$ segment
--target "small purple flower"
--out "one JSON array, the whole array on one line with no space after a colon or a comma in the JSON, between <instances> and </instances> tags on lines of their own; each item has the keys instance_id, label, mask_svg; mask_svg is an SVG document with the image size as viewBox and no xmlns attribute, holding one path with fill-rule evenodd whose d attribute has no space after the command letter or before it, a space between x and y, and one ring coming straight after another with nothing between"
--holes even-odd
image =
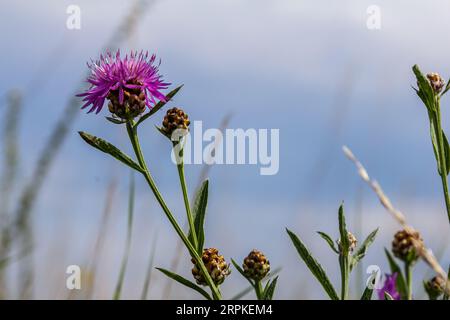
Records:
<instances>
[{"instance_id":1,"label":"small purple flower","mask_svg":"<svg viewBox=\"0 0 450 320\"><path fill-rule=\"evenodd\" d=\"M105 56L101 55L99 60L95 62L93 61L88 65L92 73L86 80L92 85L86 92L76 95L83 98L84 103L82 109L92 105L88 112L96 111L98 114L104 106L105 99L109 99L113 104L124 105L125 100L132 95L134 99L140 98L143 105L151 108L156 103L156 99L165 101L165 97L159 90L167 89L170 84L163 81L158 69L159 65L155 65L156 55L149 56L148 52L132 52L123 58L121 58L119 49L114 56L110 51Z\"/></svg>"},{"instance_id":2,"label":"small purple flower","mask_svg":"<svg viewBox=\"0 0 450 320\"><path fill-rule=\"evenodd\" d=\"M378 296L380 300L384 300L385 298L385 292L386 292L391 295L394 300L400 300L400 294L397 290L396 286L396 282L398 274L396 273L395 273L391 275L387 274L384 276L386 276L384 284L382 288L378 290Z\"/></svg>"}]
</instances>

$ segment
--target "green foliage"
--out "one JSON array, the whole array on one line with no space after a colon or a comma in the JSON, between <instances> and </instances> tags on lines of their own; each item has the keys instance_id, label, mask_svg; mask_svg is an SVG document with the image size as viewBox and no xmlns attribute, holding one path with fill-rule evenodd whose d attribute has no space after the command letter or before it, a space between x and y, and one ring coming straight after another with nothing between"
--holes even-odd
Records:
<instances>
[{"instance_id":1,"label":"green foliage","mask_svg":"<svg viewBox=\"0 0 450 320\"><path fill-rule=\"evenodd\" d=\"M194 283L177 274L162 268L155 268L160 271L168 277L183 285L196 291L206 298L206 299L211 300L211 298L209 294L204 290L200 287Z\"/></svg>"},{"instance_id":2,"label":"green foliage","mask_svg":"<svg viewBox=\"0 0 450 320\"><path fill-rule=\"evenodd\" d=\"M207 207L208 199L208 191L209 181L205 180L200 187L195 196L194 201L192 212L194 223L195 230L197 237L198 247L196 248L199 254L201 255L203 251L204 242L205 240L204 225ZM192 234L190 234L189 237L192 238Z\"/></svg>"},{"instance_id":3,"label":"green foliage","mask_svg":"<svg viewBox=\"0 0 450 320\"><path fill-rule=\"evenodd\" d=\"M385 249L385 253L390 267L391 273L392 274L397 273L396 287L399 293L400 293L401 299L407 299L407 288L405 279L400 267L387 249Z\"/></svg>"},{"instance_id":4,"label":"green foliage","mask_svg":"<svg viewBox=\"0 0 450 320\"><path fill-rule=\"evenodd\" d=\"M176 88L170 92L166 95L166 101L159 101L149 112L145 114L137 121L136 126L140 125L143 122L149 118L157 112L163 107L165 106L167 102L171 101L173 98L179 91L183 86L184 85L180 85L180 86Z\"/></svg>"},{"instance_id":5,"label":"green foliage","mask_svg":"<svg viewBox=\"0 0 450 320\"><path fill-rule=\"evenodd\" d=\"M300 239L294 233L287 229L286 230L300 256L307 266L312 273L320 283L329 297L333 300L339 300L338 296L326 273L322 267L316 260Z\"/></svg>"},{"instance_id":6,"label":"green foliage","mask_svg":"<svg viewBox=\"0 0 450 320\"><path fill-rule=\"evenodd\" d=\"M80 131L79 134L84 141L93 147L99 150L112 156L121 162L134 169L142 173L145 171L142 167L116 147L110 143L102 139L84 132Z\"/></svg>"}]
</instances>

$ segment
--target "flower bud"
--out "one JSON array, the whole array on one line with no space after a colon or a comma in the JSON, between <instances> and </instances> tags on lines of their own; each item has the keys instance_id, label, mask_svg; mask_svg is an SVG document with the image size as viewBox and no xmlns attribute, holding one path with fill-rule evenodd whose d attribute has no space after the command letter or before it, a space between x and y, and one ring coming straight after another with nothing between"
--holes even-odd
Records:
<instances>
[{"instance_id":1,"label":"flower bud","mask_svg":"<svg viewBox=\"0 0 450 320\"><path fill-rule=\"evenodd\" d=\"M262 252L256 250L252 250L249 254L244 260L243 265L243 270L246 277L256 281L260 281L267 275L270 270L270 263L269 261Z\"/></svg>"},{"instance_id":2,"label":"flower bud","mask_svg":"<svg viewBox=\"0 0 450 320\"><path fill-rule=\"evenodd\" d=\"M188 130L189 124L190 126L190 121L188 115L181 109L175 107L168 110L163 120L162 127L162 131L170 138L175 130Z\"/></svg>"},{"instance_id":3,"label":"flower bud","mask_svg":"<svg viewBox=\"0 0 450 320\"><path fill-rule=\"evenodd\" d=\"M437 73L430 73L426 75L429 81L431 86L433 89L435 93L440 93L442 90L445 84L445 83L441 76Z\"/></svg>"},{"instance_id":4,"label":"flower bud","mask_svg":"<svg viewBox=\"0 0 450 320\"><path fill-rule=\"evenodd\" d=\"M107 97L109 101L108 106L109 111L114 115L122 119L126 120L130 120L135 118L140 115L146 110L146 106L145 95L140 89L123 89L123 103L120 103L119 90L110 91Z\"/></svg>"},{"instance_id":5,"label":"flower bud","mask_svg":"<svg viewBox=\"0 0 450 320\"><path fill-rule=\"evenodd\" d=\"M401 230L395 234L394 239L392 243L392 251L395 256L400 259L406 262L411 263L415 262L419 257L416 249L416 245L423 245L423 241L418 231L411 230L413 231Z\"/></svg>"},{"instance_id":6,"label":"flower bud","mask_svg":"<svg viewBox=\"0 0 450 320\"><path fill-rule=\"evenodd\" d=\"M424 287L428 295L431 300L435 300L444 293L445 282L442 278L438 277L433 277L433 278L426 282L424 282Z\"/></svg>"},{"instance_id":7,"label":"flower bud","mask_svg":"<svg viewBox=\"0 0 450 320\"><path fill-rule=\"evenodd\" d=\"M230 273L231 271L229 266L224 259L223 255L219 255L217 248L210 248L208 249L204 249L202 257L201 257L204 264L215 285L219 285L223 283L225 279ZM202 273L201 268L199 267L194 259L191 260L194 265L192 273L198 285L207 285L206 279Z\"/></svg>"},{"instance_id":8,"label":"flower bud","mask_svg":"<svg viewBox=\"0 0 450 320\"><path fill-rule=\"evenodd\" d=\"M348 247L349 252L353 252L356 247L357 243L357 240L355 236L350 232L348 232L348 236L349 248ZM337 242L339 250L339 252L343 252L342 251L341 241L339 239Z\"/></svg>"}]
</instances>

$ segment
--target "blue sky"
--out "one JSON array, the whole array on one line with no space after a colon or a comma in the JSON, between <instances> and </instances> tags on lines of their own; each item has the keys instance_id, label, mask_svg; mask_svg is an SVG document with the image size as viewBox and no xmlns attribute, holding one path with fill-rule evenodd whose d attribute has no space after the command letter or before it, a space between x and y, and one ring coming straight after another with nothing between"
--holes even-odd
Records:
<instances>
[{"instance_id":1,"label":"blue sky","mask_svg":"<svg viewBox=\"0 0 450 320\"><path fill-rule=\"evenodd\" d=\"M153 1L134 33L121 47L124 52L130 49L149 50L162 59L161 71L169 82L185 86L174 102L185 109L193 120L202 120L204 127L218 127L223 117L231 113L230 128L280 128L280 170L277 176L260 176L255 166L214 166L211 171L211 194L208 226L212 243L224 247L228 256L243 254L254 245L273 253L274 261L283 259L287 251L293 266L297 263L284 233L284 226L310 234L319 221L324 221L323 229L334 230L336 209L342 200L353 211L358 193L362 189L364 211L387 219L374 222L384 223L389 231L392 223L377 204L371 193L361 185L352 166L342 155L341 146L347 143L398 203L411 210L414 217L420 217L419 208L424 208L437 224L425 225L431 237L433 228L446 224L440 185L432 152L425 109L410 87L415 84L411 68L416 62L425 71L438 71L447 79L450 75L448 34L450 30L449 3L445 1L338 1L169 1ZM25 109L21 123L21 181L27 182L39 153L68 99L73 94L86 70L86 61L97 56L133 2L113 1L27 1L19 0L2 7L0 23L2 48L0 63L0 95L15 87L25 91ZM87 115L80 111L39 199L35 212L39 230L61 232L61 225L68 225L71 234L68 257L76 260L84 255L98 223L106 187L112 174L118 178L122 196L118 199L117 210L125 212L128 171L103 155L93 151L80 140L76 132L82 130L104 137L130 152L123 129L106 122L102 116ZM182 209L174 167L169 162L169 145L154 129L150 121L141 133L145 152L152 165L155 176L176 211ZM161 236L174 240L173 235L152 202L144 182L138 180L138 209L152 208L152 228L162 228ZM68 30L65 26L68 4L80 5L81 11L81 30ZM381 30L367 30L367 6L377 4L381 10ZM189 166L188 179L194 187L201 166ZM250 237L244 233L255 220L261 224L262 231ZM443 98L443 127L449 128L447 106L450 102ZM124 217L118 213L116 233L120 244ZM52 239L39 239L40 254L47 252ZM380 243L388 246L390 234L386 232ZM153 124L158 124L162 115L154 117ZM287 289L281 296L287 296L292 292ZM137 219L146 219L140 211ZM151 231L142 230L143 236ZM120 257L121 249L114 256Z\"/></svg>"}]
</instances>

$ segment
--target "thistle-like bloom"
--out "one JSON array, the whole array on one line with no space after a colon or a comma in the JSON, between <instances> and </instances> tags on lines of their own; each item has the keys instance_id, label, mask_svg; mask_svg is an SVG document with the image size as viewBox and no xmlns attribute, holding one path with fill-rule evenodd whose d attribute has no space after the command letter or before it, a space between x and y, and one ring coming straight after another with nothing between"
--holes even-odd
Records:
<instances>
[{"instance_id":1,"label":"thistle-like bloom","mask_svg":"<svg viewBox=\"0 0 450 320\"><path fill-rule=\"evenodd\" d=\"M391 275L387 274L386 273L386 278L384 284L382 288L378 290L378 296L380 300L384 300L385 298L385 292L389 294L395 300L400 300L400 294L397 289L396 286L396 282L398 274L396 273L395 273Z\"/></svg>"},{"instance_id":2,"label":"thistle-like bloom","mask_svg":"<svg viewBox=\"0 0 450 320\"><path fill-rule=\"evenodd\" d=\"M155 64L156 59L155 55L149 56L148 52L132 52L123 58L121 58L119 49L115 55L109 52L105 55L101 55L98 61L92 61L88 66L91 70L91 74L86 81L92 85L87 91L76 96L83 97L84 104L82 109L91 106L88 113L95 111L99 113L103 107L106 98L110 101L109 108L112 113L124 119L129 119L135 117L145 111L145 106L151 108L155 104L157 100L165 101L166 97L159 90L167 89L170 84L163 81L161 75L159 75L159 65Z\"/></svg>"}]
</instances>

